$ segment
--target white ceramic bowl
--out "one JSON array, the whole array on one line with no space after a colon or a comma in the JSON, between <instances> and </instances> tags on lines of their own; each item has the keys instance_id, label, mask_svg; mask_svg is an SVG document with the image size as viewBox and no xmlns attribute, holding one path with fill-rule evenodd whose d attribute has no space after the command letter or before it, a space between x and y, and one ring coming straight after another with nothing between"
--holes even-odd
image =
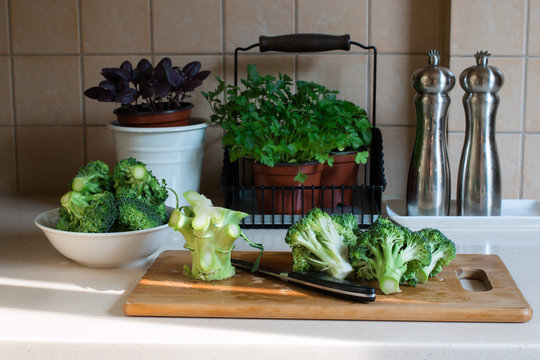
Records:
<instances>
[{"instance_id":1,"label":"white ceramic bowl","mask_svg":"<svg viewBox=\"0 0 540 360\"><path fill-rule=\"evenodd\" d=\"M152 255L171 234L173 230L166 224L155 228L136 231L109 233L79 233L57 230L56 226L58 219L59 207L42 213L36 217L35 222L36 226L41 229L54 247L62 254L68 258L82 265L92 267L122 267Z\"/></svg>"}]
</instances>

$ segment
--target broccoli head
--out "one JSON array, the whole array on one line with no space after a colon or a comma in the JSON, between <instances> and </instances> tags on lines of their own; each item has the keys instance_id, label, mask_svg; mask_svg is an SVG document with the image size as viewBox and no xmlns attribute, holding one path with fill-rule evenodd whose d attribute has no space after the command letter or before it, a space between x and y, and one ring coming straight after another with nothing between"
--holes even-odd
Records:
<instances>
[{"instance_id":1,"label":"broccoli head","mask_svg":"<svg viewBox=\"0 0 540 360\"><path fill-rule=\"evenodd\" d=\"M356 243L358 236L360 231L357 217L353 214L332 214L331 217L338 233L344 237L344 243L348 246Z\"/></svg>"},{"instance_id":2,"label":"broccoli head","mask_svg":"<svg viewBox=\"0 0 540 360\"><path fill-rule=\"evenodd\" d=\"M456 248L454 242L449 239L439 230L431 228L418 230L418 233L426 238L430 246L431 252L431 260L429 265L420 268L416 273L416 279L421 283L426 283L430 277L435 276L440 273L443 267L446 266L454 260L456 256Z\"/></svg>"},{"instance_id":3,"label":"broccoli head","mask_svg":"<svg viewBox=\"0 0 540 360\"><path fill-rule=\"evenodd\" d=\"M136 198L121 198L117 201L118 213L117 226L114 231L131 231L148 229L163 225L167 223L168 217L167 211L165 205L157 207L153 206L147 202Z\"/></svg>"},{"instance_id":4,"label":"broccoli head","mask_svg":"<svg viewBox=\"0 0 540 360\"><path fill-rule=\"evenodd\" d=\"M109 166L102 161L97 160L95 161L91 161L79 169L77 175L72 179L71 184L72 190L84 194L96 194L105 191L112 191L112 185L110 179Z\"/></svg>"},{"instance_id":5,"label":"broccoli head","mask_svg":"<svg viewBox=\"0 0 540 360\"><path fill-rule=\"evenodd\" d=\"M360 234L357 243L349 248L349 259L358 277L368 280L377 280L383 293L388 294L400 292L399 284L416 285L415 273L421 268L428 265L431 259L430 247L425 237L413 232L406 228L393 224L390 220L380 217L368 229Z\"/></svg>"},{"instance_id":6,"label":"broccoli head","mask_svg":"<svg viewBox=\"0 0 540 360\"><path fill-rule=\"evenodd\" d=\"M114 195L110 192L106 191L98 194L84 194L73 191L65 193L61 198L61 206L59 212L59 219L57 225L57 229L66 231L90 233L100 233L109 232L116 220L118 213L115 202Z\"/></svg>"},{"instance_id":7,"label":"broccoli head","mask_svg":"<svg viewBox=\"0 0 540 360\"><path fill-rule=\"evenodd\" d=\"M129 158L120 161L115 167L112 173L112 179L116 196L117 199L126 198L137 198L146 201L155 206L165 202L168 196L166 185L163 179L161 184L148 168L145 164L133 158Z\"/></svg>"},{"instance_id":8,"label":"broccoli head","mask_svg":"<svg viewBox=\"0 0 540 360\"><path fill-rule=\"evenodd\" d=\"M292 263L294 271L306 271L310 270L319 271L323 271L336 278L345 279L353 270L348 261L348 248L345 244L345 237L339 232L347 233L344 226L340 224L341 219L334 221L330 215L318 208L313 208L300 220L289 227L285 239L286 243L291 247L293 259Z\"/></svg>"}]
</instances>

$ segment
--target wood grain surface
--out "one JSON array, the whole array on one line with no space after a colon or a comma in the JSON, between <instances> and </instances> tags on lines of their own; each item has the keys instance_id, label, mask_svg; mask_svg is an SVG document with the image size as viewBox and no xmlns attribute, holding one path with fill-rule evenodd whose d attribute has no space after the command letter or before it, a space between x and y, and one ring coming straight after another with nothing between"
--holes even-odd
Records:
<instances>
[{"instance_id":1,"label":"wood grain surface","mask_svg":"<svg viewBox=\"0 0 540 360\"><path fill-rule=\"evenodd\" d=\"M183 274L183 265L192 263L188 251L169 250L161 253L123 303L124 314L131 316L249 318L367 320L470 322L526 322L532 318L532 310L515 283L503 262L498 255L459 254L453 262L436 277L415 287L401 286L402 293L385 295L377 289L377 299L372 303L358 303L331 297L284 282L274 278L238 269L234 277L222 281L208 282L190 279ZM291 256L289 252L266 252L261 260L262 264L282 269L291 269ZM233 257L246 260L255 259L256 252L234 252Z\"/></svg>"}]
</instances>

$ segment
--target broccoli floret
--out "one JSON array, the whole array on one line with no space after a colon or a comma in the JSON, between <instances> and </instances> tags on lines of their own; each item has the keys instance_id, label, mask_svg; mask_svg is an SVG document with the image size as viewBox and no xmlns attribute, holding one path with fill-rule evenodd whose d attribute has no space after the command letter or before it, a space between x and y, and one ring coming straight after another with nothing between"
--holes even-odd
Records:
<instances>
[{"instance_id":1,"label":"broccoli floret","mask_svg":"<svg viewBox=\"0 0 540 360\"><path fill-rule=\"evenodd\" d=\"M117 201L118 213L118 217L117 221L118 225L115 229L115 231L127 231L142 230L156 227L165 224L168 218L165 206L159 207L159 208L151 205L145 201L134 198L121 198Z\"/></svg>"},{"instance_id":2,"label":"broccoli floret","mask_svg":"<svg viewBox=\"0 0 540 360\"><path fill-rule=\"evenodd\" d=\"M115 193L117 199L126 198L135 198L143 200L155 206L164 203L168 196L165 180L160 183L150 170L148 170L145 164L133 158L129 158L120 161L115 167L112 173L112 177Z\"/></svg>"},{"instance_id":3,"label":"broccoli floret","mask_svg":"<svg viewBox=\"0 0 540 360\"><path fill-rule=\"evenodd\" d=\"M319 271L323 271L336 278L344 279L354 271L348 261L348 248L345 244L345 237L341 235L337 228L344 228L332 220L331 216L319 208L313 208L300 220L289 227L284 241L291 247L293 256L292 265L294 271L306 271L310 270Z\"/></svg>"},{"instance_id":4,"label":"broccoli floret","mask_svg":"<svg viewBox=\"0 0 540 360\"><path fill-rule=\"evenodd\" d=\"M360 231L357 217L352 214L332 214L331 217L334 223L339 234L343 236L345 245L349 246L355 244L357 240Z\"/></svg>"},{"instance_id":5,"label":"broccoli floret","mask_svg":"<svg viewBox=\"0 0 540 360\"><path fill-rule=\"evenodd\" d=\"M240 236L251 246L259 249L260 253L254 265L255 271L263 251L263 245L251 243L242 231L239 225L240 221L248 215L247 213L214 206L210 200L194 191L187 191L182 194L190 205L174 209L169 220L169 226L181 233L186 241L184 247L190 251L192 262L191 269L187 264L183 271L190 277L207 281L222 280L231 277L235 274L235 269L231 262L231 253L234 248L234 241Z\"/></svg>"},{"instance_id":6,"label":"broccoli floret","mask_svg":"<svg viewBox=\"0 0 540 360\"><path fill-rule=\"evenodd\" d=\"M59 219L57 225L57 229L66 231L90 233L101 233L108 232L112 227L117 217L118 213L115 203L115 199L112 193L107 191L97 194L83 194L73 191L69 191L61 197L61 206L59 212Z\"/></svg>"},{"instance_id":7,"label":"broccoli floret","mask_svg":"<svg viewBox=\"0 0 540 360\"><path fill-rule=\"evenodd\" d=\"M367 230L361 233L356 244L351 247L349 253L350 262L356 271L357 276L369 280L374 279L378 281L381 291L386 294L396 293L401 291L399 287L400 284L416 285L415 273L421 268L428 265L431 259L430 247L426 239L419 234L413 232L406 228L393 224L390 220L380 217Z\"/></svg>"},{"instance_id":8,"label":"broccoli floret","mask_svg":"<svg viewBox=\"0 0 540 360\"><path fill-rule=\"evenodd\" d=\"M416 272L416 279L421 283L426 283L430 277L435 276L440 273L443 267L451 263L456 258L456 248L454 242L447 238L440 230L431 228L418 230L418 233L426 238L431 248L431 261L428 265L421 268Z\"/></svg>"},{"instance_id":9,"label":"broccoli floret","mask_svg":"<svg viewBox=\"0 0 540 360\"><path fill-rule=\"evenodd\" d=\"M108 165L101 161L97 160L95 161L91 161L79 169L78 173L71 182L72 190L84 194L96 194L105 191L112 191L112 187Z\"/></svg>"}]
</instances>

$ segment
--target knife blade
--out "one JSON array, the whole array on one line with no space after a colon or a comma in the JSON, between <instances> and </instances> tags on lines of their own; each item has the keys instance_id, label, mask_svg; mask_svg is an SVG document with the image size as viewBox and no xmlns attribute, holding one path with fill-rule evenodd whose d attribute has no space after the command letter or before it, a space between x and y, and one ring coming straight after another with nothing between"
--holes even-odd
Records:
<instances>
[{"instance_id":1,"label":"knife blade","mask_svg":"<svg viewBox=\"0 0 540 360\"><path fill-rule=\"evenodd\" d=\"M374 302L376 297L375 289L371 287L362 285L349 281L334 278L323 272L308 271L304 272L286 272L263 265L260 265L255 272L276 277L284 281L292 283L296 285L314 290L332 296L360 302ZM253 267L253 263L238 259L231 259L232 264L240 268L251 271Z\"/></svg>"}]
</instances>

